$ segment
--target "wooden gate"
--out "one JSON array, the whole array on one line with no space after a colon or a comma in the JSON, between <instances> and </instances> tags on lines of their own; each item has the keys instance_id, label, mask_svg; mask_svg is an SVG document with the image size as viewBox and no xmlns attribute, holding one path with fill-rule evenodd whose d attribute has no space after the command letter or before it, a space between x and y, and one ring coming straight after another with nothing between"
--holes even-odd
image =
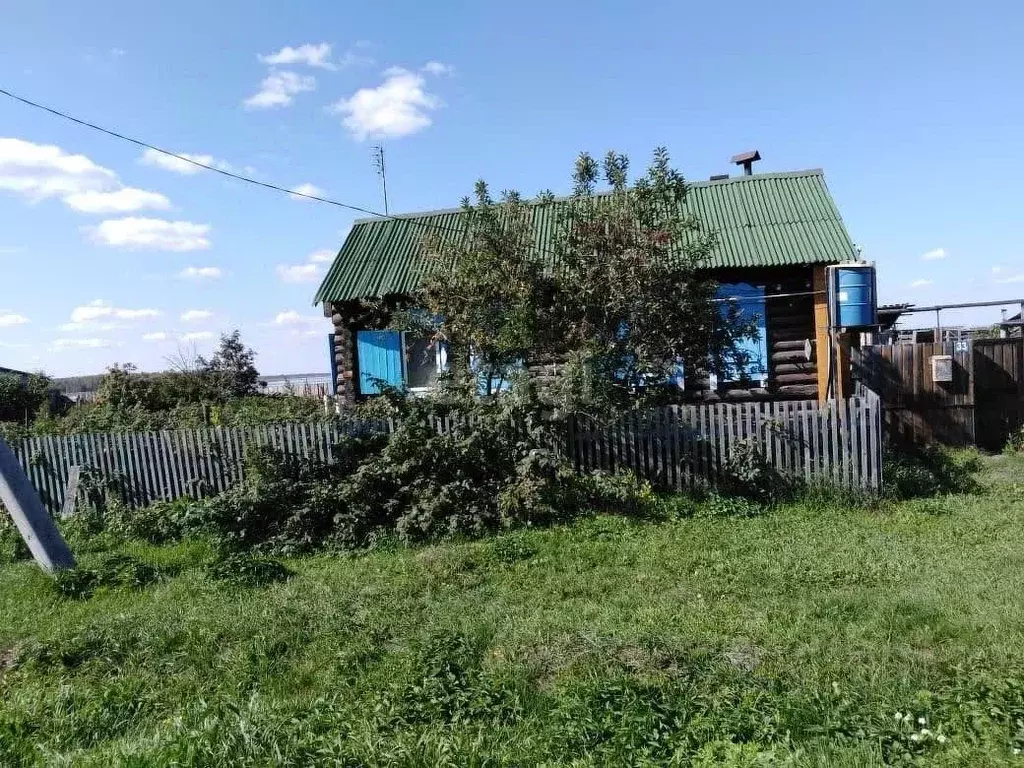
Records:
<instances>
[{"instance_id":1,"label":"wooden gate","mask_svg":"<svg viewBox=\"0 0 1024 768\"><path fill-rule=\"evenodd\" d=\"M865 347L853 353L853 373L858 385L878 394L884 406L887 430L896 439L918 444L934 442L957 446L975 445L990 450L1001 450L1012 432L1024 424L1024 339L983 339L965 343L904 344ZM950 356L953 362L952 381L934 382L932 372L933 356Z\"/></svg>"},{"instance_id":2,"label":"wooden gate","mask_svg":"<svg viewBox=\"0 0 1024 768\"><path fill-rule=\"evenodd\" d=\"M987 449L997 450L1003 447L1012 433L1024 426L1024 338L981 340L974 342L973 354L976 444Z\"/></svg>"}]
</instances>

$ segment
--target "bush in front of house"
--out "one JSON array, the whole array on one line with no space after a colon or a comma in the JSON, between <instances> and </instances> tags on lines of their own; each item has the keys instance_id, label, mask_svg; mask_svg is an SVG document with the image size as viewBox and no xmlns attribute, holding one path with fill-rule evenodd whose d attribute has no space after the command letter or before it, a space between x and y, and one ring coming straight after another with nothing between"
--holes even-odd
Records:
<instances>
[{"instance_id":1,"label":"bush in front of house","mask_svg":"<svg viewBox=\"0 0 1024 768\"><path fill-rule=\"evenodd\" d=\"M888 442L883 452L883 496L891 500L903 500L958 493L969 493L977 490L978 485L974 477L980 467L977 457L969 454L955 455L952 451L937 445L929 445L921 447L900 445Z\"/></svg>"},{"instance_id":2,"label":"bush in front of house","mask_svg":"<svg viewBox=\"0 0 1024 768\"><path fill-rule=\"evenodd\" d=\"M347 551L373 547L389 541L412 543L479 536L506 529L551 525L596 512L641 516L651 514L656 499L650 484L631 475L577 474L553 448L555 431L534 399L513 395L485 402L457 395L445 398L420 399L389 397L374 405L376 416L389 415L397 424L391 435L350 436L334 447L335 463L329 464L288 455L266 448L251 448L245 456L244 479L228 491L207 499L160 502L141 510L129 510L115 501L83 513L90 532L120 539L138 539L159 545L194 536L210 537L222 552L292 555L327 549ZM448 426L440 431L435 426L443 418Z\"/></svg>"}]
</instances>

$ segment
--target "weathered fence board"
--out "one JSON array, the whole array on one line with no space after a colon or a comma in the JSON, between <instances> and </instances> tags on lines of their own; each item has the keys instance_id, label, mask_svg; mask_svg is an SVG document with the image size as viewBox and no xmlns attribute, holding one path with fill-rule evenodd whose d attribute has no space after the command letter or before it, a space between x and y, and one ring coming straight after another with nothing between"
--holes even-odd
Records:
<instances>
[{"instance_id":1,"label":"weathered fence board","mask_svg":"<svg viewBox=\"0 0 1024 768\"><path fill-rule=\"evenodd\" d=\"M726 472L730 454L740 441L754 441L779 470L809 482L827 482L846 487L872 490L881 487L882 406L877 396L870 394L839 403L781 402L668 406L642 413L633 411L608 424L581 415L567 420L559 448L579 471L630 469L664 487L686 490L700 483L717 484ZM241 480L246 445L269 446L300 458L333 462L342 437L356 433L392 431L393 423L340 421L311 424L284 424L138 433L41 437L23 440L14 451L48 509L56 515L63 506L72 467L90 468L119 486L124 502L133 507L208 492L222 492ZM432 424L439 432L449 432L455 425L448 417Z\"/></svg>"},{"instance_id":2,"label":"weathered fence board","mask_svg":"<svg viewBox=\"0 0 1024 768\"><path fill-rule=\"evenodd\" d=\"M830 483L844 487L874 490L881 488L882 405L876 396L870 394L843 402L825 404L780 402L673 406L647 414L631 413L607 425L582 416L570 419L566 430L567 452L580 472L627 467L665 486L682 490L701 482L715 483L723 479L732 450L739 441L754 441L778 469L808 482Z\"/></svg>"},{"instance_id":3,"label":"weathered fence board","mask_svg":"<svg viewBox=\"0 0 1024 768\"><path fill-rule=\"evenodd\" d=\"M879 395L883 403L889 434L899 440L915 443L938 442L953 445L975 445L990 449L1001 449L1012 433L1024 426L1024 338L978 339L965 343L955 342L869 346L853 351L853 368L860 390L869 390ZM949 355L953 360L953 381L935 382L932 375L931 357Z\"/></svg>"}]
</instances>

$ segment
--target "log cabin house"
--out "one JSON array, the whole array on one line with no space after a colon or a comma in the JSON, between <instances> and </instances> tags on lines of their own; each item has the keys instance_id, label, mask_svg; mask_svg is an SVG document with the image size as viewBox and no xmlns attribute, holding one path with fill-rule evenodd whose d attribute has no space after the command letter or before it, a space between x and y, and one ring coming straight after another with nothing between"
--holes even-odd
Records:
<instances>
[{"instance_id":1,"label":"log cabin house","mask_svg":"<svg viewBox=\"0 0 1024 768\"><path fill-rule=\"evenodd\" d=\"M742 176L692 183L682 207L718 235L718 245L706 266L720 285L720 294L739 298L744 311L757 316L761 338L750 346L751 365L742 381L679 381L683 399L773 399L778 400L825 399L828 376L827 355L817 351L830 349L825 270L828 265L856 261L858 254L827 188L822 170L752 174L748 155ZM444 350L426 354L426 342L386 329L386 319L367 312L364 299L398 303L415 290L421 272L423 232L428 228L456 230L462 211L455 209L356 221L314 297L333 324L332 347L336 394L345 403L378 393L379 380L414 391L429 388L447 364ZM554 228L557 204L536 207L534 218L537 246L543 249ZM835 348L840 398L848 377L848 346L841 341ZM535 376L549 374L555 369L528 361Z\"/></svg>"}]
</instances>

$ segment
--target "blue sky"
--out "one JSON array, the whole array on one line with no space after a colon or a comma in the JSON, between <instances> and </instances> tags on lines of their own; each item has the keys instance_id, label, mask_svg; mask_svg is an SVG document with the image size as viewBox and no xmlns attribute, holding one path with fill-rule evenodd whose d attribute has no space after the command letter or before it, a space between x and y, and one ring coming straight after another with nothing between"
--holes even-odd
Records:
<instances>
[{"instance_id":1,"label":"blue sky","mask_svg":"<svg viewBox=\"0 0 1024 768\"><path fill-rule=\"evenodd\" d=\"M739 151L758 148L761 171L822 167L852 237L879 266L881 299L929 303L1024 297L1024 254L1018 225L1023 199L1017 166L1024 160L1024 58L1019 39L1024 12L1018 3L874 2L609 3L303 2L279 5L229 1L157 3L6 2L0 32L0 87L134 136L290 188L316 188L326 196L376 210L382 205L369 149L377 142L386 146L392 212L453 206L481 176L498 188L567 190L573 157L581 150L627 152L639 168L655 145L664 144L691 180L732 170L726 160ZM217 333L239 327L265 373L326 370L326 322L310 302L328 252L336 251L356 214L147 159L140 149L0 98L0 365L74 375L126 360L154 370L183 343L208 353ZM996 319L992 313L949 315L943 322Z\"/></svg>"}]
</instances>

